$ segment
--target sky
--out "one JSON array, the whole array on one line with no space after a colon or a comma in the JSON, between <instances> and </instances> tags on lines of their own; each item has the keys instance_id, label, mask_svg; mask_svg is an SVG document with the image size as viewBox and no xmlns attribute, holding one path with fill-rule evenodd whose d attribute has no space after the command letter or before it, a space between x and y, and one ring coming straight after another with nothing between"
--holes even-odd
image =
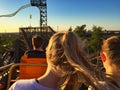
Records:
<instances>
[{"instance_id":1,"label":"sky","mask_svg":"<svg viewBox=\"0 0 120 90\"><path fill-rule=\"evenodd\" d=\"M85 24L87 25L86 29L88 30L92 29L93 25L103 27L103 29L110 30L120 30L120 0L47 0L47 22L48 26L51 26L55 31L59 31L68 30L71 26L73 29L77 26L80 26ZM0 32L19 32L19 27L29 27L30 25L31 24L34 28L34 26L37 27L39 26L39 11L37 7L32 6L27 8L26 8L17 13L15 16L11 17L0 17ZM4 15L13 13L14 12L20 8L22 6L28 4L30 4L30 0L0 0L0 15ZM32 15L32 19L30 21L30 14Z\"/></svg>"}]
</instances>

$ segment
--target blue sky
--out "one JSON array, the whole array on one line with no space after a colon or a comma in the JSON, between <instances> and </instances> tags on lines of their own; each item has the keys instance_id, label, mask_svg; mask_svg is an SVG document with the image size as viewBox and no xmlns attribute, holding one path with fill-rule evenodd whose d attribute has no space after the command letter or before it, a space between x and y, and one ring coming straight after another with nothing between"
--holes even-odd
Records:
<instances>
[{"instance_id":1,"label":"blue sky","mask_svg":"<svg viewBox=\"0 0 120 90\"><path fill-rule=\"evenodd\" d=\"M91 29L93 25L100 26L108 30L120 30L120 0L47 0L47 5L48 25L52 27L53 29L57 31L64 30L68 30L70 26L71 27L74 28L79 25L80 26L84 24L88 25L87 26L86 29ZM0 18L0 32L17 32L19 31L19 27L28 27L30 24L30 20L29 15L32 14L32 18L31 23L32 26L39 26L39 10L35 7L30 7L20 11L16 16L7 18L9 17ZM0 15L9 14L14 12L20 7L23 5L30 3L30 0L0 0Z\"/></svg>"}]
</instances>

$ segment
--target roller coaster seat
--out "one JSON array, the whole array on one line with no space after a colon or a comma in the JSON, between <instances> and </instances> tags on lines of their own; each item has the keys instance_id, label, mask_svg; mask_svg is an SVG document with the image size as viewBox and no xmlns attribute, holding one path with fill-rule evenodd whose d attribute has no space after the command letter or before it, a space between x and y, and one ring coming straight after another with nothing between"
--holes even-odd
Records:
<instances>
[{"instance_id":1,"label":"roller coaster seat","mask_svg":"<svg viewBox=\"0 0 120 90\"><path fill-rule=\"evenodd\" d=\"M29 56L26 55L22 56L20 63L24 63L33 64L46 64L46 66L42 67L44 66L20 66L19 79L24 79L37 78L41 76L45 73L47 66L46 58L29 58L27 57Z\"/></svg>"},{"instance_id":2,"label":"roller coaster seat","mask_svg":"<svg viewBox=\"0 0 120 90\"><path fill-rule=\"evenodd\" d=\"M1 82L0 85L0 90L2 90L4 86Z\"/></svg>"}]
</instances>

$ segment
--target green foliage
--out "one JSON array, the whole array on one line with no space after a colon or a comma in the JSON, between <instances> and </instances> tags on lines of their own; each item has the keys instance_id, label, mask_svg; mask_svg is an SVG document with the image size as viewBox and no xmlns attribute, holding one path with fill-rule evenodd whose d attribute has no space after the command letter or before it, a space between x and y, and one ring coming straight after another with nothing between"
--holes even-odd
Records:
<instances>
[{"instance_id":1,"label":"green foliage","mask_svg":"<svg viewBox=\"0 0 120 90\"><path fill-rule=\"evenodd\" d=\"M93 26L92 31L93 29L91 37L88 43L89 49L90 52L93 53L94 53L100 49L101 42L102 38L102 29L104 28L101 27Z\"/></svg>"},{"instance_id":2,"label":"green foliage","mask_svg":"<svg viewBox=\"0 0 120 90\"><path fill-rule=\"evenodd\" d=\"M72 33L73 30L71 26L68 30L69 31L71 31Z\"/></svg>"},{"instance_id":3,"label":"green foliage","mask_svg":"<svg viewBox=\"0 0 120 90\"><path fill-rule=\"evenodd\" d=\"M75 32L82 40L86 38L85 33L86 35L86 28L85 30L86 26L87 25L83 25L81 26L77 26L73 32Z\"/></svg>"},{"instance_id":4,"label":"green foliage","mask_svg":"<svg viewBox=\"0 0 120 90\"><path fill-rule=\"evenodd\" d=\"M92 28L91 35L90 37L86 37L87 32L85 28L86 28L86 25L81 25L83 26L76 26L76 27L73 31L73 32L77 34L81 39L86 41L88 48L89 49L88 52L93 54L94 53L95 53L99 50L101 46L101 42L103 37L102 36L102 30L103 28L98 26L97 28L97 26L93 26ZM70 26L69 31L72 31L72 28Z\"/></svg>"},{"instance_id":5,"label":"green foliage","mask_svg":"<svg viewBox=\"0 0 120 90\"><path fill-rule=\"evenodd\" d=\"M13 43L15 39L12 35L8 34L3 34L0 38L0 56L4 54L3 53L11 48L12 48L13 44Z\"/></svg>"},{"instance_id":6,"label":"green foliage","mask_svg":"<svg viewBox=\"0 0 120 90\"><path fill-rule=\"evenodd\" d=\"M72 31L75 32L82 40L86 40L87 45L89 50L87 51L90 53L95 53L100 49L102 37L102 30L103 28L98 26L97 28L97 26L93 26L92 29L91 33L91 37L86 37L86 32L87 34L85 27L86 29L86 25L81 25L83 26L76 26L75 30Z\"/></svg>"}]
</instances>

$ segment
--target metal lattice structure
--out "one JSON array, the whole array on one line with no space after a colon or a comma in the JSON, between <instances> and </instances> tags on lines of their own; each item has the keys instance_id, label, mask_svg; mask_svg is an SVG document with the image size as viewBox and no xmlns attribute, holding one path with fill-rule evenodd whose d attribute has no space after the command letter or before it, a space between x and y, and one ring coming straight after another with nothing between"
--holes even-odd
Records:
<instances>
[{"instance_id":1,"label":"metal lattice structure","mask_svg":"<svg viewBox=\"0 0 120 90\"><path fill-rule=\"evenodd\" d=\"M45 0L30 0L30 4L28 4L21 6L18 10L13 13L5 15L0 15L0 17L10 17L14 16L20 11L28 7L33 6L37 7L39 9L40 13L40 27L31 27L33 26L27 27L20 27L19 30L20 31L19 36L15 41L13 50L5 53L5 55L3 59L2 60L3 62L1 64L0 79L0 83L4 85L4 86L3 90L6 90L7 80L8 78L7 77L9 73L9 67L10 67L12 63L19 63L20 61L21 56L23 55L26 50L31 50L32 48L31 40L32 36L36 34L41 36L43 37L45 41L44 47L45 49L48 43L49 39L55 32L50 26L47 26L47 1ZM12 78L16 78L16 76L17 74L15 70L15 76ZM4 68L3 64L4 65L8 67L4 69L3 66Z\"/></svg>"},{"instance_id":2,"label":"metal lattice structure","mask_svg":"<svg viewBox=\"0 0 120 90\"><path fill-rule=\"evenodd\" d=\"M40 12L40 27L47 26L47 0L31 0L30 3L31 4L27 4L22 6L17 10L13 13L5 15L0 15L0 17L10 17L14 16L20 11L23 9L27 8L31 6L35 6L38 7L38 8Z\"/></svg>"},{"instance_id":3,"label":"metal lattice structure","mask_svg":"<svg viewBox=\"0 0 120 90\"><path fill-rule=\"evenodd\" d=\"M10 17L14 16L20 11L28 7L33 6L37 7L39 9L40 13L40 27L30 27L32 26L28 27L24 28L24 27L22 28L21 26L20 33L21 33L20 36L16 41L16 43L14 47L15 48L15 52L16 56L15 54L15 59L17 59L19 54L18 55L19 48L18 48L20 44L23 44L22 41L23 39L24 43L25 41L27 46L25 47L24 45L20 45L23 47L21 49L27 50L26 49L26 48L28 49L32 49L31 46L31 40L30 42L32 35L37 34L41 35L44 39L46 42L47 43L50 37L53 33L55 33L51 27L47 26L47 0L30 0L30 4L27 4L22 6L17 10L13 13L5 15L0 15L0 17ZM11 60L14 62L16 62L16 60ZM52 32L52 34L49 33ZM7 56L9 56L8 53ZM21 51L23 50L19 50Z\"/></svg>"},{"instance_id":4,"label":"metal lattice structure","mask_svg":"<svg viewBox=\"0 0 120 90\"><path fill-rule=\"evenodd\" d=\"M47 1L45 0L31 0L31 6L35 6L38 7L38 8L40 12L40 27L47 26Z\"/></svg>"},{"instance_id":5,"label":"metal lattice structure","mask_svg":"<svg viewBox=\"0 0 120 90\"><path fill-rule=\"evenodd\" d=\"M31 39L32 41L32 36L35 35L39 35L44 38L45 42L45 44L44 48L45 48L48 42L48 41L50 38L55 32L50 26L44 27L46 26L39 28L41 27L23 27L19 28L20 36L20 40L24 41L25 45L24 43L24 47L26 44L27 48L26 49L31 50L32 50L32 42ZM41 31L42 28L42 33ZM46 31L47 29L47 33ZM24 50L25 50L25 49L24 49Z\"/></svg>"}]
</instances>

